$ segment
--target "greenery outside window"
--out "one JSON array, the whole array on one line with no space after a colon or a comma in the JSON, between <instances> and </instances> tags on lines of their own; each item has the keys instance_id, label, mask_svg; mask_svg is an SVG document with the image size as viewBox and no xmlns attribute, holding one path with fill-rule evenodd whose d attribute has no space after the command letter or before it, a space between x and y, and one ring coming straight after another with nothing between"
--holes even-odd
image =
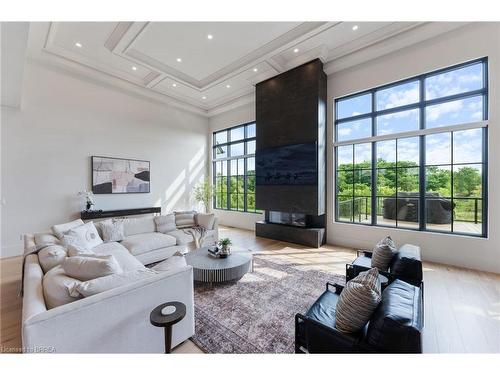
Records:
<instances>
[{"instance_id":1,"label":"greenery outside window","mask_svg":"<svg viewBox=\"0 0 500 375\"><path fill-rule=\"evenodd\" d=\"M249 123L213 133L213 182L215 187L214 202L214 208L219 209L254 213L259 212L255 206L255 148L256 130L255 123Z\"/></svg>"},{"instance_id":2,"label":"greenery outside window","mask_svg":"<svg viewBox=\"0 0 500 375\"><path fill-rule=\"evenodd\" d=\"M335 221L342 222L481 236L487 236L487 106L488 100L487 59L483 58L362 92L335 100L335 203L336 207Z\"/></svg>"}]
</instances>

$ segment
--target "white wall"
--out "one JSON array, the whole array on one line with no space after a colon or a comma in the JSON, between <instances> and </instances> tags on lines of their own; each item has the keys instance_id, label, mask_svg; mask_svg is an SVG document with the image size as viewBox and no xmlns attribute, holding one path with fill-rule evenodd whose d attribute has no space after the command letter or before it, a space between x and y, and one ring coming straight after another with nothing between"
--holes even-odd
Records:
<instances>
[{"instance_id":1,"label":"white wall","mask_svg":"<svg viewBox=\"0 0 500 375\"><path fill-rule=\"evenodd\" d=\"M499 165L500 153L500 23L473 24L358 66L339 72L328 77L328 122L329 126L328 171L328 243L356 247L372 247L374 243L386 234L390 234L398 243L410 242L421 246L424 260L434 261L472 268L496 272L500 272L500 170ZM334 183L333 168L334 164L333 147L333 98L363 90L483 56L489 56L489 169L489 239L460 236L343 224L334 222L334 199L333 195Z\"/></svg>"},{"instance_id":2,"label":"white wall","mask_svg":"<svg viewBox=\"0 0 500 375\"><path fill-rule=\"evenodd\" d=\"M255 103L250 103L245 105L212 117L209 120L210 134L215 131L231 127L250 122L255 121ZM214 210L221 224L246 229L251 230L255 230L255 222L264 219L264 215L262 214L245 213L232 211ZM212 146L212 139L210 136L209 146L210 150ZM212 160L210 155L210 162ZM211 173L211 166L210 168L210 175Z\"/></svg>"},{"instance_id":3,"label":"white wall","mask_svg":"<svg viewBox=\"0 0 500 375\"><path fill-rule=\"evenodd\" d=\"M196 207L190 196L191 187L206 173L208 122L206 118L171 107L126 94L105 85L65 73L55 68L46 67L34 62L27 62L22 110L1 106L2 156L2 191L5 204L2 208L2 257L22 254L21 233L46 230L53 224L76 218L81 207L76 196L78 191L91 188L90 156L95 155L150 160L151 164L151 194L96 195L96 208L101 209L131 208L161 205L164 211Z\"/></svg>"}]
</instances>

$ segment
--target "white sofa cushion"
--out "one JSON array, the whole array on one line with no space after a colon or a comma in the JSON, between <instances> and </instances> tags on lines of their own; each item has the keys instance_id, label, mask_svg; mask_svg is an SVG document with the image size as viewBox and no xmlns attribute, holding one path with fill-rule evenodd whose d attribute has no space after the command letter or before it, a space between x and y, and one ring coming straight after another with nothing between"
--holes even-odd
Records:
<instances>
[{"instance_id":1,"label":"white sofa cushion","mask_svg":"<svg viewBox=\"0 0 500 375\"><path fill-rule=\"evenodd\" d=\"M130 271L118 274L114 274L106 276L83 282L74 283L70 292L72 296L78 296L80 295L86 297L93 295L115 288L137 281L151 277L159 273L156 271L145 268L145 269Z\"/></svg>"},{"instance_id":2,"label":"white sofa cushion","mask_svg":"<svg viewBox=\"0 0 500 375\"><path fill-rule=\"evenodd\" d=\"M156 216L154 219L156 226L156 231L162 233L167 233L171 231L176 230L175 214L170 214L166 215Z\"/></svg>"},{"instance_id":3,"label":"white sofa cushion","mask_svg":"<svg viewBox=\"0 0 500 375\"><path fill-rule=\"evenodd\" d=\"M212 230L214 226L215 220L215 215L213 214L199 213L197 214L196 215L196 221L197 225L202 227L208 230Z\"/></svg>"},{"instance_id":4,"label":"white sofa cushion","mask_svg":"<svg viewBox=\"0 0 500 375\"><path fill-rule=\"evenodd\" d=\"M53 234L51 233L45 232L43 233L35 233L34 236L35 245L39 248L44 247L42 246L47 246L55 244L60 244L60 240Z\"/></svg>"},{"instance_id":5,"label":"white sofa cushion","mask_svg":"<svg viewBox=\"0 0 500 375\"><path fill-rule=\"evenodd\" d=\"M176 245L176 238L169 235L155 232L150 233L145 233L128 236L120 243L127 248L132 255L137 255L145 253L154 250L162 248Z\"/></svg>"},{"instance_id":6,"label":"white sofa cushion","mask_svg":"<svg viewBox=\"0 0 500 375\"><path fill-rule=\"evenodd\" d=\"M175 220L177 228L185 228L192 227L196 226L195 217L196 211L177 211L179 212L174 212L175 216Z\"/></svg>"},{"instance_id":7,"label":"white sofa cushion","mask_svg":"<svg viewBox=\"0 0 500 375\"><path fill-rule=\"evenodd\" d=\"M167 272L175 270L181 268L186 267L187 265L185 258L182 254L178 253L177 253L165 260L160 263L157 264L150 269L161 272Z\"/></svg>"},{"instance_id":8,"label":"white sofa cushion","mask_svg":"<svg viewBox=\"0 0 500 375\"><path fill-rule=\"evenodd\" d=\"M53 268L46 273L43 278L43 290L44 298L47 308L49 309L69 303L79 299L79 297L74 297L70 295L70 290L72 287L81 281L73 278L66 275L62 267L60 265Z\"/></svg>"},{"instance_id":9,"label":"white sofa cushion","mask_svg":"<svg viewBox=\"0 0 500 375\"><path fill-rule=\"evenodd\" d=\"M129 218L123 220L124 228L124 233L126 237L137 234L155 232L156 228L155 223L153 217L145 217L143 218Z\"/></svg>"},{"instance_id":10,"label":"white sofa cushion","mask_svg":"<svg viewBox=\"0 0 500 375\"><path fill-rule=\"evenodd\" d=\"M131 255L129 251L125 247L119 243L115 242L107 242L109 243L104 243L94 248L93 251L96 255L104 256L107 255L113 255L120 266L124 272L131 271L139 269L144 269L145 267L135 256Z\"/></svg>"},{"instance_id":11,"label":"white sofa cushion","mask_svg":"<svg viewBox=\"0 0 500 375\"><path fill-rule=\"evenodd\" d=\"M109 219L107 220L101 221L98 225L100 228L104 242L120 241L124 239L125 236L124 231L124 220L115 220Z\"/></svg>"},{"instance_id":12,"label":"white sofa cushion","mask_svg":"<svg viewBox=\"0 0 500 375\"><path fill-rule=\"evenodd\" d=\"M65 233L62 237L62 242L66 245L70 245L78 249L85 250L90 250L103 242L99 235L95 226L93 222L89 222L87 223L71 229Z\"/></svg>"},{"instance_id":13,"label":"white sofa cushion","mask_svg":"<svg viewBox=\"0 0 500 375\"><path fill-rule=\"evenodd\" d=\"M83 249L82 248L71 245L67 245L67 253L69 257L79 256L88 255L93 255L95 254L93 250Z\"/></svg>"},{"instance_id":14,"label":"white sofa cushion","mask_svg":"<svg viewBox=\"0 0 500 375\"><path fill-rule=\"evenodd\" d=\"M83 225L85 223L80 219L78 219L67 223L59 224L52 226L52 230L57 237L57 238L62 239L62 237L65 233L66 232L76 227Z\"/></svg>"},{"instance_id":15,"label":"white sofa cushion","mask_svg":"<svg viewBox=\"0 0 500 375\"><path fill-rule=\"evenodd\" d=\"M75 278L79 280L85 281L109 275L123 272L120 266L113 255L102 256L92 257L88 256L82 257L79 256L66 258L62 263L62 266L67 276Z\"/></svg>"},{"instance_id":16,"label":"white sofa cushion","mask_svg":"<svg viewBox=\"0 0 500 375\"><path fill-rule=\"evenodd\" d=\"M170 236L174 237L176 240L176 244L179 245L185 245L190 243L194 241L194 239L192 235L188 233L186 233L181 229L177 229L177 230L166 233Z\"/></svg>"},{"instance_id":17,"label":"white sofa cushion","mask_svg":"<svg viewBox=\"0 0 500 375\"><path fill-rule=\"evenodd\" d=\"M54 245L50 245L45 247L38 252L38 260L42 269L45 274L50 270L56 266L61 264L68 256L66 248L60 245Z\"/></svg>"}]
</instances>

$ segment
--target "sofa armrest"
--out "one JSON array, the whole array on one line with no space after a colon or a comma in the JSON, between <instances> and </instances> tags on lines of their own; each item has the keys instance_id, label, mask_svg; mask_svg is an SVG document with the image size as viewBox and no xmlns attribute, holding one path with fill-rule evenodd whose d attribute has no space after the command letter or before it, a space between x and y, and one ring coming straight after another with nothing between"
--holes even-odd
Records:
<instances>
[{"instance_id":1,"label":"sofa armrest","mask_svg":"<svg viewBox=\"0 0 500 375\"><path fill-rule=\"evenodd\" d=\"M180 301L186 305L186 317L173 327L172 347L194 335L194 315L193 274L192 267L188 266L168 272L163 272L149 278L142 280L33 315L22 322L23 347L28 348L41 347L50 348L59 353L114 353L137 352L162 353L164 349L164 331L150 325L149 315L157 305L170 301Z\"/></svg>"},{"instance_id":2,"label":"sofa armrest","mask_svg":"<svg viewBox=\"0 0 500 375\"><path fill-rule=\"evenodd\" d=\"M310 353L351 353L360 351L359 343L362 337L362 333L356 334L345 334L339 331L334 327L327 326L315 320L301 314L297 314L295 318L296 342L296 352L302 348L306 349Z\"/></svg>"}]
</instances>

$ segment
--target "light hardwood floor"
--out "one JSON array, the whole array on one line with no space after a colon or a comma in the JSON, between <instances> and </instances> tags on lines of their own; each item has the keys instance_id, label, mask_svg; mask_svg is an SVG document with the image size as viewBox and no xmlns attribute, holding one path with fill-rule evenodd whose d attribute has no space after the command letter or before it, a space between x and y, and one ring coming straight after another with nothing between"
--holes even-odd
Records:
<instances>
[{"instance_id":1,"label":"light hardwood floor","mask_svg":"<svg viewBox=\"0 0 500 375\"><path fill-rule=\"evenodd\" d=\"M500 354L500 275L459 268L440 264L424 262L425 299L425 325L423 339L423 352L432 353L492 352ZM220 237L231 237L235 247L251 249L274 261L291 264L300 269L319 269L345 275L345 263L352 261L355 257L355 250L327 245L318 249L272 240L255 237L254 232L226 227L220 227ZM21 344L20 326L22 305L17 293L21 276L21 257L14 257L0 260L0 313L0 351L4 352L12 348L20 348ZM201 352L190 340L175 349L174 353L197 353Z\"/></svg>"}]
</instances>

